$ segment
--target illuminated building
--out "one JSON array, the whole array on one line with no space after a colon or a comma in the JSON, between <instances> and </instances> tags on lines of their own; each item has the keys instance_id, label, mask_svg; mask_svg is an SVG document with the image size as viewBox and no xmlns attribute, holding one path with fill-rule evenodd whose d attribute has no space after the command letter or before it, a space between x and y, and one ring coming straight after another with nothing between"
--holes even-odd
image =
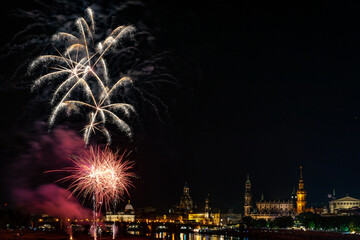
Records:
<instances>
[{"instance_id":1,"label":"illuminated building","mask_svg":"<svg viewBox=\"0 0 360 240\"><path fill-rule=\"evenodd\" d=\"M185 185L183 189L183 195L181 196L179 204L175 205L171 208L169 210L169 214L174 215L178 215L183 217L186 218L188 214L193 212L194 208L192 199L190 196L189 192L189 188L187 185L187 183L185 183ZM196 204L195 207L196 209Z\"/></svg>"},{"instance_id":2,"label":"illuminated building","mask_svg":"<svg viewBox=\"0 0 360 240\"><path fill-rule=\"evenodd\" d=\"M244 214L245 216L249 216L251 211L251 202L252 198L251 191L251 183L249 178L249 174L247 174L247 179L245 185L245 197L244 210Z\"/></svg>"},{"instance_id":3,"label":"illuminated building","mask_svg":"<svg viewBox=\"0 0 360 240\"><path fill-rule=\"evenodd\" d=\"M188 219L187 220L191 222L196 222L204 224L214 224L219 225L220 221L220 211L216 211L216 212L211 211L210 202L210 197L209 193L206 199L205 198L205 203L204 212L193 213L189 213L188 215Z\"/></svg>"},{"instance_id":4,"label":"illuminated building","mask_svg":"<svg viewBox=\"0 0 360 240\"><path fill-rule=\"evenodd\" d=\"M299 185L299 189L297 191L297 213L299 214L305 212L306 208L306 192L304 188L304 184L302 176L302 166L300 166L300 174Z\"/></svg>"},{"instance_id":5,"label":"illuminated building","mask_svg":"<svg viewBox=\"0 0 360 240\"><path fill-rule=\"evenodd\" d=\"M330 214L337 214L340 212L345 212L351 210L356 210L360 208L360 199L358 199L348 196L338 199L332 199L329 203Z\"/></svg>"},{"instance_id":6,"label":"illuminated building","mask_svg":"<svg viewBox=\"0 0 360 240\"><path fill-rule=\"evenodd\" d=\"M294 217L294 213L293 202L290 200L264 200L262 195L262 199L260 201L256 202L256 207L250 215L253 219L262 219L269 220L282 216L289 216Z\"/></svg>"},{"instance_id":7,"label":"illuminated building","mask_svg":"<svg viewBox=\"0 0 360 240\"><path fill-rule=\"evenodd\" d=\"M183 191L183 195L180 200L179 209L185 213L191 213L193 209L193 202L190 196L189 192L189 188L186 183Z\"/></svg>"},{"instance_id":8,"label":"illuminated building","mask_svg":"<svg viewBox=\"0 0 360 240\"><path fill-rule=\"evenodd\" d=\"M188 216L188 221L192 221L204 224L214 224L218 225L220 222L220 212L216 212L218 213L209 213L211 214L203 213L190 213Z\"/></svg>"},{"instance_id":9,"label":"illuminated building","mask_svg":"<svg viewBox=\"0 0 360 240\"><path fill-rule=\"evenodd\" d=\"M286 215L291 215L293 212L293 204L291 200L261 200L255 204L260 214L264 213L275 214L279 214L283 216Z\"/></svg>"},{"instance_id":10,"label":"illuminated building","mask_svg":"<svg viewBox=\"0 0 360 240\"><path fill-rule=\"evenodd\" d=\"M128 200L128 204L125 206L124 213L133 214L135 213L133 206L130 204L130 200Z\"/></svg>"},{"instance_id":11,"label":"illuminated building","mask_svg":"<svg viewBox=\"0 0 360 240\"><path fill-rule=\"evenodd\" d=\"M111 222L115 221L134 222L135 220L135 211L133 207L130 203L130 199L125 207L124 211L115 213L107 212L105 216L105 221L111 221Z\"/></svg>"},{"instance_id":12,"label":"illuminated building","mask_svg":"<svg viewBox=\"0 0 360 240\"><path fill-rule=\"evenodd\" d=\"M250 183L249 175L247 175L247 179L245 185L245 194L244 213L244 217L249 216L255 219L263 219L267 220L282 216L290 216L294 217L294 204L292 200L264 200L263 193L260 201L257 201L252 207L251 181Z\"/></svg>"}]
</instances>

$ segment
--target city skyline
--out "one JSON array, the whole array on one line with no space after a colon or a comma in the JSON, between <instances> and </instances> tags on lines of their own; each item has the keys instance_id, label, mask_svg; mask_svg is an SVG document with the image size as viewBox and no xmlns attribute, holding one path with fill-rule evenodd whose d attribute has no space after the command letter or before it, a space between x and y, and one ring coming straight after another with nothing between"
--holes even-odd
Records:
<instances>
[{"instance_id":1,"label":"city skyline","mask_svg":"<svg viewBox=\"0 0 360 240\"><path fill-rule=\"evenodd\" d=\"M188 4L176 1L125 2L116 7L110 2L101 4L90 4L97 11L98 23L107 31L121 24L133 24L137 30L134 40L141 61L157 64L131 66L134 75L140 78L152 71L159 75L171 75L172 84L160 86L156 93L161 101L155 100L158 112L148 103L137 106L139 119L130 123L134 131L133 139L129 140L119 131L112 129L112 150L130 150L137 177L129 196L134 206L152 206L158 209L168 209L180 198L184 184L188 183L193 201L199 203L210 193L214 207L242 211L246 177L249 173L253 187L253 197L259 200L262 193L268 199L289 199L293 188L297 188L299 176L298 167L304 166L303 176L309 205L318 206L328 203L327 195L335 189L339 198L347 195L360 198L360 190L356 185L360 163L360 72L357 57L360 53L360 6L357 2L346 3L265 3L259 4L244 2L239 6L224 3ZM4 105L0 134L1 163L3 167L0 171L0 202L14 203L13 190L20 186L35 192L42 185L52 183L58 178L43 172L67 166L67 156L86 146L82 143L83 125L75 121L61 121L49 132L47 123L50 112L49 101L42 95L29 91L34 79L25 73L28 66L38 55L53 51L49 42L58 29L70 30L75 19L83 15L88 5L69 2L63 6L48 7L32 1L23 5L13 2L3 10L1 25L4 29L11 24L9 31L2 37L0 85L1 101ZM125 58L114 58L116 77L122 73L121 64L130 65ZM41 26L30 31L22 31L33 24ZM23 44L31 37L36 37L35 41Z\"/></svg>"}]
</instances>

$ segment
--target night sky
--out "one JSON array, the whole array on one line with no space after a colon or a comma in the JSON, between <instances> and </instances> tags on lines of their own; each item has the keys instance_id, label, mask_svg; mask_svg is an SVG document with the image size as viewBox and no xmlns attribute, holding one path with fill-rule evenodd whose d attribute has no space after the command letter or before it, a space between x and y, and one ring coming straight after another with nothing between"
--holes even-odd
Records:
<instances>
[{"instance_id":1,"label":"night sky","mask_svg":"<svg viewBox=\"0 0 360 240\"><path fill-rule=\"evenodd\" d=\"M146 43L140 41L138 46L148 57L161 55L163 59L160 63L173 77L176 84L164 85L158 95L168 107L160 106L161 120L146 105L139 109L140 123L134 124L135 133L133 142L126 142L119 131L113 134L115 139L113 148L131 148L139 178L135 181L135 187L130 192L134 207L154 206L159 209L167 209L179 201L186 181L194 201L200 208L209 192L213 207L221 209L233 208L237 213L243 210L244 185L248 172L251 179L254 198L258 200L263 192L265 199L289 199L293 188L298 188L299 166L303 165L303 176L310 206L322 206L327 203L327 195L334 187L339 198L348 195L360 199L358 183L360 159L360 5L353 1L304 1L284 5L272 2L242 1L240 6L212 1L196 5L183 1L130 1L126 4L115 1L99 1L99 3L77 4L59 0L50 10L39 2L12 6L2 10L2 38L0 84L0 95L2 104L0 137L1 163L1 202L12 201L11 192L12 181L33 168L21 167L25 155L34 152L34 143L41 145L40 136L53 136L54 132L47 133L46 121L50 110L49 102L30 92L30 85L34 78L25 75L26 67L17 72L19 65L44 53L36 49L32 52L16 49L18 45L32 38L39 39L39 35L50 38L61 26L62 18L30 30L25 27L34 22L18 12L33 13L37 11L50 18L56 13L65 16L71 16L70 23L78 16L83 16L86 7L95 6L105 16L114 5L125 5L105 21L113 28L112 24L131 24L150 35ZM31 188L50 180L42 175L43 168L39 173L44 181L32 178ZM58 127L77 132L81 129L61 122ZM15 35L25 29L24 34Z\"/></svg>"}]
</instances>

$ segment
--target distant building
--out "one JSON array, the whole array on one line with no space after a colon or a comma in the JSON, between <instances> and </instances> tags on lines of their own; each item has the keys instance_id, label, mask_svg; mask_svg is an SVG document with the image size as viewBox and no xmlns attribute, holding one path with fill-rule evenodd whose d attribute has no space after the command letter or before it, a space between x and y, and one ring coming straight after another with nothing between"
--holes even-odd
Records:
<instances>
[{"instance_id":1,"label":"distant building","mask_svg":"<svg viewBox=\"0 0 360 240\"><path fill-rule=\"evenodd\" d=\"M257 210L258 209L259 214L265 213L287 215L289 215L293 213L293 204L291 200L262 200L256 203Z\"/></svg>"},{"instance_id":2,"label":"distant building","mask_svg":"<svg viewBox=\"0 0 360 240\"><path fill-rule=\"evenodd\" d=\"M188 221L199 222L197 223L208 224L213 224L218 225L220 222L220 212L216 212L218 213L212 213L208 214L204 213L190 213L188 216Z\"/></svg>"},{"instance_id":3,"label":"distant building","mask_svg":"<svg viewBox=\"0 0 360 240\"><path fill-rule=\"evenodd\" d=\"M298 214L302 213L306 211L306 196L307 194L304 188L304 184L302 176L302 166L300 166L300 174L299 185L299 189L297 191L297 214Z\"/></svg>"},{"instance_id":4,"label":"distant building","mask_svg":"<svg viewBox=\"0 0 360 240\"><path fill-rule=\"evenodd\" d=\"M320 214L318 215L324 214L325 211L326 213L326 209L322 207L309 207L311 208L307 208L306 211L306 212L310 212L316 214Z\"/></svg>"},{"instance_id":5,"label":"distant building","mask_svg":"<svg viewBox=\"0 0 360 240\"><path fill-rule=\"evenodd\" d=\"M210 203L210 195L209 193L205 200L205 209L204 207L205 213L209 214L211 212Z\"/></svg>"},{"instance_id":6,"label":"distant building","mask_svg":"<svg viewBox=\"0 0 360 240\"><path fill-rule=\"evenodd\" d=\"M249 216L250 216L254 219L260 219L271 220L278 217L285 216L289 216L294 217L294 213L293 204L291 200L264 200L262 196L262 200L256 202L256 207Z\"/></svg>"},{"instance_id":7,"label":"distant building","mask_svg":"<svg viewBox=\"0 0 360 240\"><path fill-rule=\"evenodd\" d=\"M191 197L190 196L189 192L189 188L186 183L184 187L183 194L183 195L180 200L179 209L184 212L187 213L189 213L193 211L193 202Z\"/></svg>"},{"instance_id":8,"label":"distant building","mask_svg":"<svg viewBox=\"0 0 360 240\"><path fill-rule=\"evenodd\" d=\"M125 207L124 211L122 212L117 212L111 213L113 212L107 212L105 216L105 221L109 221L112 222L117 221L134 222L135 220L135 211L133 207L130 203L130 199Z\"/></svg>"},{"instance_id":9,"label":"distant building","mask_svg":"<svg viewBox=\"0 0 360 240\"><path fill-rule=\"evenodd\" d=\"M336 214L342 211L356 210L360 208L360 199L358 199L348 196L338 199L333 199L329 202L329 206L330 214Z\"/></svg>"},{"instance_id":10,"label":"distant building","mask_svg":"<svg viewBox=\"0 0 360 240\"><path fill-rule=\"evenodd\" d=\"M222 212L220 216L220 223L224 224L225 225L233 225L237 224L241 221L242 217L242 214L236 213L233 212L233 209L230 209L226 212Z\"/></svg>"},{"instance_id":11,"label":"distant building","mask_svg":"<svg viewBox=\"0 0 360 240\"><path fill-rule=\"evenodd\" d=\"M194 208L194 206L192 198L190 196L189 192L189 188L187 185L187 183L185 183L185 185L183 189L183 194L180 199L179 203L176 205L175 205L169 209L169 214L176 215L181 215L185 218L188 214L193 212Z\"/></svg>"},{"instance_id":12,"label":"distant building","mask_svg":"<svg viewBox=\"0 0 360 240\"><path fill-rule=\"evenodd\" d=\"M245 194L244 199L245 197L244 210L244 216L249 216L251 212L251 203L252 199L251 190L251 183L249 178L249 174L247 174L247 179L245 185Z\"/></svg>"},{"instance_id":13,"label":"distant building","mask_svg":"<svg viewBox=\"0 0 360 240\"><path fill-rule=\"evenodd\" d=\"M187 220L191 222L198 222L204 224L214 224L219 225L220 221L220 211L213 211L210 205L210 197L209 193L205 200L205 204L204 211L202 212L189 213L188 216Z\"/></svg>"},{"instance_id":14,"label":"distant building","mask_svg":"<svg viewBox=\"0 0 360 240\"><path fill-rule=\"evenodd\" d=\"M263 193L260 201L256 201L253 205L252 203L251 184L248 174L245 184L245 192L244 213L244 217L249 216L255 219L273 219L277 217L284 216L288 216L295 217L295 204L299 212L305 212L306 202L306 192L304 189L304 185L302 177L302 167L300 167L300 173L299 188L297 192L293 189L290 200L264 200Z\"/></svg>"}]
</instances>

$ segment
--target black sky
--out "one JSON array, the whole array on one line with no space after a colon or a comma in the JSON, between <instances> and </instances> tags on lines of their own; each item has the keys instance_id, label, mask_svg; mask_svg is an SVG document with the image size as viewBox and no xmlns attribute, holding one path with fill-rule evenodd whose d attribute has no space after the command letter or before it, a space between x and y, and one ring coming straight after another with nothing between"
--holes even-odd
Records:
<instances>
[{"instance_id":1,"label":"black sky","mask_svg":"<svg viewBox=\"0 0 360 240\"><path fill-rule=\"evenodd\" d=\"M360 153L360 68L360 5L353 1L306 1L285 4L255 1L241 1L240 7L230 3L208 2L197 5L178 1L151 1L142 6L132 6L124 10L124 18L136 25L140 18L150 30L155 38L152 52L168 52L166 66L182 87L178 88L165 87L164 100L169 108L169 117L162 123L151 117L141 119L144 126L138 131L135 154L140 177L131 193L135 206L152 206L165 209L176 203L180 198L183 185L187 180L193 200L201 206L207 194L211 194L214 208L231 208L241 212L246 173L250 174L255 197L259 198L262 192L268 199L289 199L292 188L297 187L299 165L303 165L305 188L308 192L308 202L316 206L325 204L327 195L334 187L339 197L349 195L360 199L360 190L357 185ZM2 161L6 167L16 160L17 149L27 150L13 145L24 145L18 133L26 134L34 119L26 116L24 105L35 97L23 89L18 89L6 79L16 66L16 60L10 60L2 64L1 102L6 104L1 127ZM3 13L6 19L14 19L13 10L23 6L12 6ZM2 22L3 27L13 24L18 31L24 23ZM25 126L13 121L23 115L21 123L29 119ZM12 38L7 35L3 41L8 41ZM4 182L7 175L3 169ZM3 185L4 195L8 190ZM9 36L17 31L11 30Z\"/></svg>"}]
</instances>

